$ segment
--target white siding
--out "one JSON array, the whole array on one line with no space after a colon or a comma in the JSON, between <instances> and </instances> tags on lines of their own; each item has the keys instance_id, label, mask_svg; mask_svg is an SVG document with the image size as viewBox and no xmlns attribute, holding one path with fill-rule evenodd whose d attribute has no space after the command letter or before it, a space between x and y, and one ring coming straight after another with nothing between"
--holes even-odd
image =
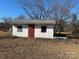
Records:
<instances>
[{"instance_id":1,"label":"white siding","mask_svg":"<svg viewBox=\"0 0 79 59\"><path fill-rule=\"evenodd\" d=\"M22 37L28 37L28 26L26 25L21 26L24 28L22 28L23 32L17 32L17 26L14 26L13 24L12 29L12 34L13 36Z\"/></svg>"},{"instance_id":2,"label":"white siding","mask_svg":"<svg viewBox=\"0 0 79 59\"><path fill-rule=\"evenodd\" d=\"M53 30L53 25L47 25L47 31L45 33L41 32L41 25L36 25L35 28L35 37L38 38L53 38L54 33Z\"/></svg>"}]
</instances>

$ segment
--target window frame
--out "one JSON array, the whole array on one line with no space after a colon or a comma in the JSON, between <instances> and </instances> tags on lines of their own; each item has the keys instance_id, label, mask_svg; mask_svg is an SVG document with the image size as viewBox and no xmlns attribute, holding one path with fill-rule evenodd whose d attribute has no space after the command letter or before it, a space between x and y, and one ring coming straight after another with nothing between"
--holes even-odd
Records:
<instances>
[{"instance_id":1,"label":"window frame","mask_svg":"<svg viewBox=\"0 0 79 59\"><path fill-rule=\"evenodd\" d=\"M41 26L41 31L42 33L46 33L47 31L47 26Z\"/></svg>"},{"instance_id":2,"label":"window frame","mask_svg":"<svg viewBox=\"0 0 79 59\"><path fill-rule=\"evenodd\" d=\"M23 26L22 25L18 25L17 28L17 32L23 32Z\"/></svg>"}]
</instances>

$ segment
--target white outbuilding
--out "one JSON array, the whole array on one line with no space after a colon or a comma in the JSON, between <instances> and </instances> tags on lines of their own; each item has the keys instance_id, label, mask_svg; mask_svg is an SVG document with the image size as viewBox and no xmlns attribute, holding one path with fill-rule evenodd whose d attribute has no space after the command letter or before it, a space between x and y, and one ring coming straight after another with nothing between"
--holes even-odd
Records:
<instances>
[{"instance_id":1,"label":"white outbuilding","mask_svg":"<svg viewBox=\"0 0 79 59\"><path fill-rule=\"evenodd\" d=\"M17 21L13 21L12 24L12 34L13 36L22 37L35 38L49 38L53 39L54 35L54 26L56 22L54 21L56 20L15 20Z\"/></svg>"}]
</instances>

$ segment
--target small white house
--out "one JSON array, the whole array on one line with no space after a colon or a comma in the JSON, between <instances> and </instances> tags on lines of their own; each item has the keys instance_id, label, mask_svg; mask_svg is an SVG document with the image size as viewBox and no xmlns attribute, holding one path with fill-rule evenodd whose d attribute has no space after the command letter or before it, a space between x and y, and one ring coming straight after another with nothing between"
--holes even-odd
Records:
<instances>
[{"instance_id":1,"label":"small white house","mask_svg":"<svg viewBox=\"0 0 79 59\"><path fill-rule=\"evenodd\" d=\"M54 36L54 30L55 20L15 20L17 21L13 21L12 24L12 35L15 36L20 37L24 37L37 38L53 38Z\"/></svg>"}]
</instances>

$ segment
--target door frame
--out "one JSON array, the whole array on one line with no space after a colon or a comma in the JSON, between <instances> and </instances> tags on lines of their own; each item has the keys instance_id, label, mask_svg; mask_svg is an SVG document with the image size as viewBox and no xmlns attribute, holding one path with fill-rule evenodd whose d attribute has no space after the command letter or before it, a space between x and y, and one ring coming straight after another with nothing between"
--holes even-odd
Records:
<instances>
[{"instance_id":1,"label":"door frame","mask_svg":"<svg viewBox=\"0 0 79 59\"><path fill-rule=\"evenodd\" d=\"M35 36L35 25L33 24L29 24L28 27L28 37L30 38L34 38Z\"/></svg>"}]
</instances>

